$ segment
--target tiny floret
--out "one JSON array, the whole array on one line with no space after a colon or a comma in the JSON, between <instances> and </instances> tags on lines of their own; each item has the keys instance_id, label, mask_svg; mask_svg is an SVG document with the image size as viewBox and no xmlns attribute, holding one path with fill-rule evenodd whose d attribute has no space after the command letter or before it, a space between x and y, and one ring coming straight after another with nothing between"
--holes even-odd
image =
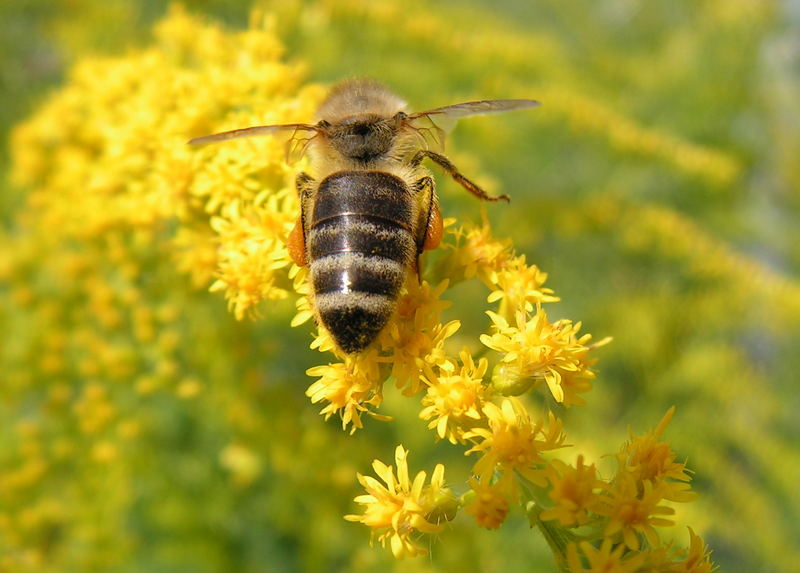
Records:
<instances>
[{"instance_id":1,"label":"tiny floret","mask_svg":"<svg viewBox=\"0 0 800 573\"><path fill-rule=\"evenodd\" d=\"M395 468L377 460L373 461L373 470L379 479L358 474L358 479L368 494L357 496L354 500L364 508L363 514L346 515L345 519L362 523L372 529L372 534L384 546L388 543L394 556L399 559L406 555L413 557L427 552L420 540L424 534L440 533L444 527L441 518L453 518L454 497L444 485L444 467L440 463L434 470L430 484L425 485L427 473L421 470L412 480L409 475L407 461L408 452L400 444L395 451Z\"/></svg>"}]
</instances>

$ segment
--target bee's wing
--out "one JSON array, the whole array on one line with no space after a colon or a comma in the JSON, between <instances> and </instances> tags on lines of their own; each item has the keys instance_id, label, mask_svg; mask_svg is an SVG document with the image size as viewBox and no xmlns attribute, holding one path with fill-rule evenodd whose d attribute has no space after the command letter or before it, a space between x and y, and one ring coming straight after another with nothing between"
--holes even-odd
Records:
<instances>
[{"instance_id":1,"label":"bee's wing","mask_svg":"<svg viewBox=\"0 0 800 573\"><path fill-rule=\"evenodd\" d=\"M495 113L535 107L540 105L539 101L526 99L501 99L499 100L484 100L467 102L436 108L422 112L411 114L409 118L413 119L423 116L436 116L451 119L457 119L468 116L491 113Z\"/></svg>"},{"instance_id":2,"label":"bee's wing","mask_svg":"<svg viewBox=\"0 0 800 573\"><path fill-rule=\"evenodd\" d=\"M475 115L503 112L536 107L540 105L539 101L527 99L502 99L498 100L485 100L466 102L409 114L408 121L420 134L426 142L431 143L439 149L443 149L445 132L452 128L456 120L460 118Z\"/></svg>"},{"instance_id":3,"label":"bee's wing","mask_svg":"<svg viewBox=\"0 0 800 573\"><path fill-rule=\"evenodd\" d=\"M187 142L191 145L202 145L224 141L232 139L261 136L275 134L277 132L291 130L295 133L299 131L318 131L318 126L307 124L281 124L279 125L274 125L256 126L237 129L194 138Z\"/></svg>"}]
</instances>

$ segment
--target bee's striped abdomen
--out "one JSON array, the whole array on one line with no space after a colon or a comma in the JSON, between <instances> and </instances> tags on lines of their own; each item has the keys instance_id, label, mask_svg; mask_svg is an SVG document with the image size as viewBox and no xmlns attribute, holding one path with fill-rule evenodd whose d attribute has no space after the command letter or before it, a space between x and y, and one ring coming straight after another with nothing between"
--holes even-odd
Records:
<instances>
[{"instance_id":1,"label":"bee's striped abdomen","mask_svg":"<svg viewBox=\"0 0 800 573\"><path fill-rule=\"evenodd\" d=\"M415 199L409 187L399 178L387 172L345 171L333 174L322 181L317 189L306 240L316 307L321 320L339 346L348 353L361 351L372 342L391 317L408 269L417 251L413 221L415 217Z\"/></svg>"}]
</instances>

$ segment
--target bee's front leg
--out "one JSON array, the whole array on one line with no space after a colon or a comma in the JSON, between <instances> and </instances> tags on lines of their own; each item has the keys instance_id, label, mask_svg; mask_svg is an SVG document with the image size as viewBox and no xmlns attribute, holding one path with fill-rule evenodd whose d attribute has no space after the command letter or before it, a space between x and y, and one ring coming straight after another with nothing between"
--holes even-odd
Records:
<instances>
[{"instance_id":1,"label":"bee's front leg","mask_svg":"<svg viewBox=\"0 0 800 573\"><path fill-rule=\"evenodd\" d=\"M441 167L456 181L460 184L468 191L477 197L483 200L493 202L501 200L510 201L509 195L501 195L497 197L490 196L484 190L461 174L453 163L444 155L423 148L415 153L410 162L412 166L416 166L420 164L425 157L429 158Z\"/></svg>"}]
</instances>

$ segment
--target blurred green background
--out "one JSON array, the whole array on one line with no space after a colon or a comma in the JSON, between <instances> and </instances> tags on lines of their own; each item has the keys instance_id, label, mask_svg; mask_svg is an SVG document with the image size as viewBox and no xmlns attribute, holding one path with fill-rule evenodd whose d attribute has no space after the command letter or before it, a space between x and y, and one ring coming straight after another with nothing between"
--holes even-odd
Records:
<instances>
[{"instance_id":1,"label":"blurred green background","mask_svg":"<svg viewBox=\"0 0 800 573\"><path fill-rule=\"evenodd\" d=\"M800 561L800 415L798 387L800 316L800 3L787 1L653 0L649 2L568 0L371 3L332 1L263 3L286 47L286 59L304 64L309 81L329 83L353 75L381 78L418 109L483 98L532 97L544 102L536 112L465 119L448 139L449 155L460 168L495 192L510 193L513 203L487 208L497 236L511 238L520 252L550 275L548 283L562 299L548 314L582 320L586 331L615 340L600 352L599 377L585 407L565 413L569 440L593 457L616 450L631 426L639 432L654 426L672 404L679 408L666 437L694 471L700 500L680 510L680 520L703 535L723 571L793 572ZM340 518L353 510L354 471L368 472L371 458L389 461L396 442L410 447L412 472L445 458L456 476L461 455L431 441L411 407L387 397L399 420L391 425L368 421L368 429L350 438L306 401L304 369L321 361L307 346L308 329L289 329L290 302L265 321L236 323L219 295L188 291L162 307L179 311L178 331L191 334L191 345L175 360L182 377L193 375L210 390L191 401L157 393L147 400L120 384L100 390L115 407L139 413L148 429L122 459L99 470L78 452L20 495L0 495L0 555L39 555L41 570L210 571L555 571L543 541L517 515L499 532L478 531L463 517L433 545L431 558L395 564L387 552L367 547L367 531ZM122 55L150 43L152 25L169 10L167 1L5 0L0 6L0 170L9 170L9 132L65 81L70 66L88 55ZM16 336L39 320L17 303L13 284L0 284L0 486L26 459L25 424L47 412L53 393L45 376L22 384L3 377L42 350ZM184 3L188 11L222 22L231 29L245 28L252 4L209 0ZM477 221L480 210L472 198L439 176L443 213ZM5 235L13 237L25 191L1 179L0 210ZM14 529L27 507L48 499L67 499L68 521L56 510L42 526ZM464 284L452 312L474 333L486 324L470 303L483 289ZM47 451L58 448L59 432L32 441ZM163 295L154 279L153 300Z\"/></svg>"}]
</instances>

